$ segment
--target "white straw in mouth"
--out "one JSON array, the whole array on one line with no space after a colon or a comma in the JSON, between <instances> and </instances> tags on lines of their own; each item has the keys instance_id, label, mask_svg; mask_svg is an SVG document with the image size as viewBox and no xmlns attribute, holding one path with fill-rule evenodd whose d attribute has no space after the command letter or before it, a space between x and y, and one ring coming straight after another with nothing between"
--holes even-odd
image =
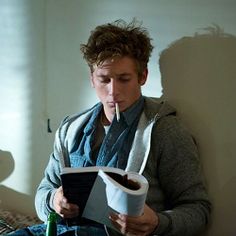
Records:
<instances>
[{"instance_id":1,"label":"white straw in mouth","mask_svg":"<svg viewBox=\"0 0 236 236\"><path fill-rule=\"evenodd\" d=\"M118 103L115 103L116 115L117 120L119 123L120 118L120 114L119 107Z\"/></svg>"}]
</instances>

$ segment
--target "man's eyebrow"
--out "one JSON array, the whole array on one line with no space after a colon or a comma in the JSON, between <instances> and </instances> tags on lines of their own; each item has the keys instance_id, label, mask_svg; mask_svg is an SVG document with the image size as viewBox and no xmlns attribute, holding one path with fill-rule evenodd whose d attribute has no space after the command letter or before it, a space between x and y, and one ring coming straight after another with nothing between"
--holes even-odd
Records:
<instances>
[{"instance_id":1,"label":"man's eyebrow","mask_svg":"<svg viewBox=\"0 0 236 236\"><path fill-rule=\"evenodd\" d=\"M101 72L97 72L96 75L100 77L105 77L103 78L108 77L109 77L109 75L105 73Z\"/></svg>"},{"instance_id":2,"label":"man's eyebrow","mask_svg":"<svg viewBox=\"0 0 236 236\"><path fill-rule=\"evenodd\" d=\"M97 76L105 78L110 76L107 76L109 75L104 74L97 74Z\"/></svg>"},{"instance_id":3,"label":"man's eyebrow","mask_svg":"<svg viewBox=\"0 0 236 236\"><path fill-rule=\"evenodd\" d=\"M126 73L117 74L120 76L127 76L131 75L131 73L125 72Z\"/></svg>"}]
</instances>

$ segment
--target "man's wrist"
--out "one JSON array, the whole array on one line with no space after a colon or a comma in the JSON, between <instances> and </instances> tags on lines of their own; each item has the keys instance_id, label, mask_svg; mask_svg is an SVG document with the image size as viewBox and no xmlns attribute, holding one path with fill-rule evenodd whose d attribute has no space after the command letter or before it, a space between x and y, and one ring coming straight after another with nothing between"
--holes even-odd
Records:
<instances>
[{"instance_id":1,"label":"man's wrist","mask_svg":"<svg viewBox=\"0 0 236 236\"><path fill-rule=\"evenodd\" d=\"M165 212L161 212L163 213L157 213L158 221L157 225L154 230L152 234L150 235L154 235L153 236L162 234L166 233L170 231L172 227L172 220L169 214Z\"/></svg>"},{"instance_id":2,"label":"man's wrist","mask_svg":"<svg viewBox=\"0 0 236 236\"><path fill-rule=\"evenodd\" d=\"M54 209L54 198L56 191L56 189L55 189L51 191L49 201L49 206L53 211Z\"/></svg>"}]
</instances>

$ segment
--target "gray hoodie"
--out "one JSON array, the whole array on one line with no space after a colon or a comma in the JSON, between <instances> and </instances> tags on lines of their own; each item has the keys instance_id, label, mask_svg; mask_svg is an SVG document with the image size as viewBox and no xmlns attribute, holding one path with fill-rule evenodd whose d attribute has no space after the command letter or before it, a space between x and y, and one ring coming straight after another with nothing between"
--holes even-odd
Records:
<instances>
[{"instance_id":1,"label":"gray hoodie","mask_svg":"<svg viewBox=\"0 0 236 236\"><path fill-rule=\"evenodd\" d=\"M146 202L157 214L159 218L159 224L156 231L152 234L170 236L170 235L181 236L196 235L204 229L208 221L211 207L204 185L196 146L192 137L187 130L175 115L175 110L165 102L161 102L156 98L151 98L145 97L144 110L140 118L128 159L126 170L139 172L145 176L149 182L149 189ZM60 178L60 172L62 167L69 166L70 160L70 152L74 142L77 132L89 118L93 111L93 107L83 113L68 117L63 121L56 134L55 141L54 150L50 157L48 165L45 171L45 175L38 188L35 201L36 209L39 217L45 222L49 212L52 211L52 200L56 189L61 185ZM110 236L118 234L109 229Z\"/></svg>"}]
</instances>

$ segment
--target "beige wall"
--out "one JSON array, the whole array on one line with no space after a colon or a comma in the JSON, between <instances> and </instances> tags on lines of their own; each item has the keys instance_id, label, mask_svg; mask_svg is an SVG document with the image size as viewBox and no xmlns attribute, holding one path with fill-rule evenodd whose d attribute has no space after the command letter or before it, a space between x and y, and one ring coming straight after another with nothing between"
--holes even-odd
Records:
<instances>
[{"instance_id":1,"label":"beige wall","mask_svg":"<svg viewBox=\"0 0 236 236\"><path fill-rule=\"evenodd\" d=\"M236 192L236 174L235 169L236 163L234 147L236 143L236 130L235 126L236 112L235 105L236 97L235 93L236 83L235 77L236 71L235 63L236 55L236 37L232 35L227 35L215 28L205 34L182 38L175 42L161 54L160 60L163 89L163 97L177 108L182 119L189 128L196 139L199 147L201 159L211 200L213 204L213 212L211 226L207 235L217 236L224 235L232 236L236 234L236 228L234 224L236 216L236 204L235 200Z\"/></svg>"}]
</instances>

